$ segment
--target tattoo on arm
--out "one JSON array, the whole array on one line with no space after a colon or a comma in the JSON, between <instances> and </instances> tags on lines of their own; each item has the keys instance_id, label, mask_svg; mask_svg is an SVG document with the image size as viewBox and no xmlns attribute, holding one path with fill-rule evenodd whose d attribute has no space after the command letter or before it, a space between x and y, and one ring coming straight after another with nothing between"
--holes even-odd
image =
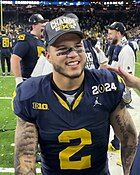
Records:
<instances>
[{"instance_id":1,"label":"tattoo on arm","mask_svg":"<svg viewBox=\"0 0 140 175\"><path fill-rule=\"evenodd\" d=\"M15 136L15 157L14 161L15 167L15 174L18 175L35 175L36 173L36 157L37 147L38 137L37 130L35 125L31 123L23 121L22 119L18 118L17 123L16 131Z\"/></svg>"},{"instance_id":2,"label":"tattoo on arm","mask_svg":"<svg viewBox=\"0 0 140 175\"><path fill-rule=\"evenodd\" d=\"M137 135L135 127L130 115L126 108L124 107L123 102L122 102L115 111L113 115L111 118L114 130L119 139L120 139L121 143L121 155L123 167L124 173L124 175L129 175L131 166L134 158L137 145Z\"/></svg>"}]
</instances>

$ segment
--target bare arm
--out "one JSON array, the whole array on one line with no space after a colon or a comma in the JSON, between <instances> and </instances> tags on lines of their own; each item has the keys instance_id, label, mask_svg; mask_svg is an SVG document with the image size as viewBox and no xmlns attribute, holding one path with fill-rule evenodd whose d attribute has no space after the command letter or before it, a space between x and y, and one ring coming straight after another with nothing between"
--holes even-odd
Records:
<instances>
[{"instance_id":1,"label":"bare arm","mask_svg":"<svg viewBox=\"0 0 140 175\"><path fill-rule=\"evenodd\" d=\"M21 67L20 64L21 58L18 56L14 54L12 54L11 59L11 68L14 75L15 76L16 86L22 82L23 82L21 71Z\"/></svg>"},{"instance_id":2,"label":"bare arm","mask_svg":"<svg viewBox=\"0 0 140 175\"><path fill-rule=\"evenodd\" d=\"M20 64L21 58L18 56L14 54L12 54L11 59L11 68L13 73L16 79L18 77L22 77L21 72L21 68Z\"/></svg>"},{"instance_id":3,"label":"bare arm","mask_svg":"<svg viewBox=\"0 0 140 175\"><path fill-rule=\"evenodd\" d=\"M33 124L25 121L19 118L17 119L17 123L15 135L15 156L14 160L15 170L15 175L36 175L36 154L37 150L38 136L36 126Z\"/></svg>"},{"instance_id":4,"label":"bare arm","mask_svg":"<svg viewBox=\"0 0 140 175\"><path fill-rule=\"evenodd\" d=\"M135 154L136 149L137 145L137 135L135 127L130 115L123 103L122 101L111 115L111 124L113 128L115 133L120 140L121 144L121 155L122 163L123 167L124 175L129 175L130 173L130 169L132 165Z\"/></svg>"},{"instance_id":5,"label":"bare arm","mask_svg":"<svg viewBox=\"0 0 140 175\"><path fill-rule=\"evenodd\" d=\"M106 61L102 63L100 63L100 69L106 69L108 66L108 62Z\"/></svg>"},{"instance_id":6,"label":"bare arm","mask_svg":"<svg viewBox=\"0 0 140 175\"><path fill-rule=\"evenodd\" d=\"M129 87L136 88L140 91L140 78L136 77L131 74L130 74L125 71L120 67L116 68L114 68L110 66L106 67L110 70L112 70L119 74L124 80L127 86Z\"/></svg>"}]
</instances>

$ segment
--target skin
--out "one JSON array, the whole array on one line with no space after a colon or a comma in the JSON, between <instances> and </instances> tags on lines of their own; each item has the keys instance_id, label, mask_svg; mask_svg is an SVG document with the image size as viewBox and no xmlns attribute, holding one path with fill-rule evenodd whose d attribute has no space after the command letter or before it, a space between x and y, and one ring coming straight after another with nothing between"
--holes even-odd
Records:
<instances>
[{"instance_id":1,"label":"skin","mask_svg":"<svg viewBox=\"0 0 140 175\"><path fill-rule=\"evenodd\" d=\"M53 80L56 84L61 90L67 90L67 91L76 89L81 86L84 79L84 69L86 61L86 57L83 44L79 35L73 33L69 33L64 35L57 39L53 46L48 46L46 56L49 62L53 64L54 69L53 70ZM15 140L16 138L15 151L15 170L16 174L21 175L28 174L32 175L36 174L35 171L35 158L38 139L37 128L36 130L36 125L26 122L18 118L17 122L16 135ZM119 138L121 142L122 146L122 159L123 163L124 175L128 175L132 164L135 153L137 142L136 137L137 139L136 131L134 125L128 112L123 103L121 103L115 110L111 115L110 120L116 134ZM76 51L72 51L66 55L61 55L57 56L58 53L63 52L69 49L69 48L82 49L82 53L77 53Z\"/></svg>"},{"instance_id":2,"label":"skin","mask_svg":"<svg viewBox=\"0 0 140 175\"><path fill-rule=\"evenodd\" d=\"M122 35L120 31L117 31L112 29L108 29L108 40L113 44L115 44L113 45L119 44L120 40L121 42Z\"/></svg>"},{"instance_id":3,"label":"skin","mask_svg":"<svg viewBox=\"0 0 140 175\"><path fill-rule=\"evenodd\" d=\"M113 68L111 67L107 69L114 71L120 75L124 80L127 86L129 87L138 89L140 92L140 78L134 76L130 74L125 71L120 67L119 66L117 70L117 68Z\"/></svg>"},{"instance_id":4,"label":"skin","mask_svg":"<svg viewBox=\"0 0 140 175\"><path fill-rule=\"evenodd\" d=\"M37 23L39 24L34 24L32 25L32 29L31 34L37 35L36 36L40 39L44 38L43 37L43 31L46 24L47 23Z\"/></svg>"},{"instance_id":5,"label":"skin","mask_svg":"<svg viewBox=\"0 0 140 175\"><path fill-rule=\"evenodd\" d=\"M100 63L100 67L98 68L102 69L106 69L108 65L108 61L103 61L105 62ZM100 48L96 47L95 48L98 54L99 53L101 52Z\"/></svg>"},{"instance_id":6,"label":"skin","mask_svg":"<svg viewBox=\"0 0 140 175\"><path fill-rule=\"evenodd\" d=\"M53 74L53 79L54 81L60 89L65 90L72 90L76 89L82 84L84 77L84 69L86 61L86 57L85 55L83 43L81 41L81 37L76 34L67 34L65 35L64 35L55 42L55 46L48 46L48 50L46 54L46 56L48 60L51 64L53 64L54 69ZM70 52L67 56L63 55L64 56L56 56L56 54L60 52L65 51L69 48L73 47L76 49L82 49L83 51L83 52L79 54L74 51Z\"/></svg>"},{"instance_id":7,"label":"skin","mask_svg":"<svg viewBox=\"0 0 140 175\"><path fill-rule=\"evenodd\" d=\"M22 58L17 55L13 54L12 53L11 60L11 68L13 73L15 77L15 78L20 77L22 77L21 73L21 69L20 62Z\"/></svg>"},{"instance_id":8,"label":"skin","mask_svg":"<svg viewBox=\"0 0 140 175\"><path fill-rule=\"evenodd\" d=\"M26 122L23 120L19 118L17 118L17 123L15 135L15 157L14 161L15 171L15 175L35 175L36 173L36 156L38 139L38 135L36 127L34 124Z\"/></svg>"},{"instance_id":9,"label":"skin","mask_svg":"<svg viewBox=\"0 0 140 175\"><path fill-rule=\"evenodd\" d=\"M140 92L140 78L134 76L130 74L125 71L120 67L119 66L117 70L117 68L109 67L108 68L108 69L114 71L120 75L124 80L127 86L129 87L138 89Z\"/></svg>"},{"instance_id":10,"label":"skin","mask_svg":"<svg viewBox=\"0 0 140 175\"><path fill-rule=\"evenodd\" d=\"M20 62L22 59L22 58L15 54L12 54L11 57L11 68L13 73L15 77L15 78L20 77L22 77L21 73L21 69ZM40 39L42 39L43 35L43 31L46 23L37 23L39 24L34 24L32 25L32 29L31 34L37 35L36 36Z\"/></svg>"},{"instance_id":11,"label":"skin","mask_svg":"<svg viewBox=\"0 0 140 175\"><path fill-rule=\"evenodd\" d=\"M108 35L107 37L108 41L114 45L122 45L121 42L122 38L124 37L122 33L119 31L117 31L113 29L108 29ZM120 65L123 69L128 71L127 66L131 67L131 71L130 69L129 72L130 74L134 74L134 68L133 61L132 61L132 63L131 63L132 65L128 65L130 64L127 65L124 63L123 62L119 63L119 67ZM132 59L133 60L133 55L132 51L131 50L130 48L129 50L127 50L129 57L132 58ZM121 55L121 58L118 58L124 60L128 60L128 56L125 54ZM107 65L106 68L110 67L111 66Z\"/></svg>"},{"instance_id":12,"label":"skin","mask_svg":"<svg viewBox=\"0 0 140 175\"><path fill-rule=\"evenodd\" d=\"M100 64L100 69L106 69L108 67L108 63L106 62L104 62Z\"/></svg>"},{"instance_id":13,"label":"skin","mask_svg":"<svg viewBox=\"0 0 140 175\"><path fill-rule=\"evenodd\" d=\"M122 101L111 115L111 124L117 137L118 137L121 143L121 157L124 174L125 175L129 175L130 173L130 169L132 165L135 155L137 144L137 134L136 129L130 115L123 102Z\"/></svg>"},{"instance_id":14,"label":"skin","mask_svg":"<svg viewBox=\"0 0 140 175\"><path fill-rule=\"evenodd\" d=\"M122 123L123 121L119 120L117 114L116 116L113 120L115 124L115 121L117 125L122 127L120 131L118 131L118 126L117 130L114 128L115 133L118 137L120 139L121 143L121 158L123 166L124 174L129 174L130 172L130 168L131 168L135 153L135 151L137 144L137 140L136 135L137 137L136 131L132 129L134 126L133 121L132 121L130 116L127 110L126 113L123 109L122 111L122 115L123 113L125 114L121 116L124 117L124 121L126 122ZM121 40L123 36L120 31L112 30L113 29L108 29L108 39L111 43L115 45L119 45L121 44ZM108 64L106 68L107 68L111 70L115 69L118 70L117 68L114 68L109 65ZM122 139L130 141L131 144L128 143L123 141ZM124 60L128 58L125 55L121 57L124 59ZM120 65L124 68L122 69L126 69L126 65ZM122 130L122 128L126 128L128 132L126 135L126 130ZM128 75L129 76L131 77L132 72L129 72ZM131 129L130 127L129 129L129 124L133 125L133 126ZM128 137L128 133L132 136ZM126 83L127 87L128 86L130 85ZM134 140L134 145L133 142L133 138ZM122 135L117 135L119 134L120 134ZM120 132L121 130L121 133Z\"/></svg>"}]
</instances>

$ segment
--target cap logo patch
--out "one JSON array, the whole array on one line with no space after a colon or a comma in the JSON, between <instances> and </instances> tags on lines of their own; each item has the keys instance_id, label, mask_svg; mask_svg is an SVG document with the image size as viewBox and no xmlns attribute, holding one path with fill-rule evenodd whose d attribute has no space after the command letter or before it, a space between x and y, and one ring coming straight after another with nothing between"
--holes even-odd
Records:
<instances>
[{"instance_id":1,"label":"cap logo patch","mask_svg":"<svg viewBox=\"0 0 140 175\"><path fill-rule=\"evenodd\" d=\"M74 19L66 17L62 17L64 18L57 18L50 22L50 24L51 28L57 32L57 31L62 30L68 30L74 28L72 29L76 28L76 21Z\"/></svg>"},{"instance_id":2,"label":"cap logo patch","mask_svg":"<svg viewBox=\"0 0 140 175\"><path fill-rule=\"evenodd\" d=\"M61 29L64 30L70 29L72 27L68 24L62 24Z\"/></svg>"}]
</instances>

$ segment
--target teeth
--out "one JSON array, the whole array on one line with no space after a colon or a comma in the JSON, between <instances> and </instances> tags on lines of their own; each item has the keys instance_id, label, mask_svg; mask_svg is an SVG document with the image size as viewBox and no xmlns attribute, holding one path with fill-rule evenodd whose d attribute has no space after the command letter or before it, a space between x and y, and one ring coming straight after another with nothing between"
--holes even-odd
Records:
<instances>
[{"instance_id":1,"label":"teeth","mask_svg":"<svg viewBox=\"0 0 140 175\"><path fill-rule=\"evenodd\" d=\"M75 62L71 62L67 64L67 65L71 66L76 65L80 62L77 61Z\"/></svg>"}]
</instances>

